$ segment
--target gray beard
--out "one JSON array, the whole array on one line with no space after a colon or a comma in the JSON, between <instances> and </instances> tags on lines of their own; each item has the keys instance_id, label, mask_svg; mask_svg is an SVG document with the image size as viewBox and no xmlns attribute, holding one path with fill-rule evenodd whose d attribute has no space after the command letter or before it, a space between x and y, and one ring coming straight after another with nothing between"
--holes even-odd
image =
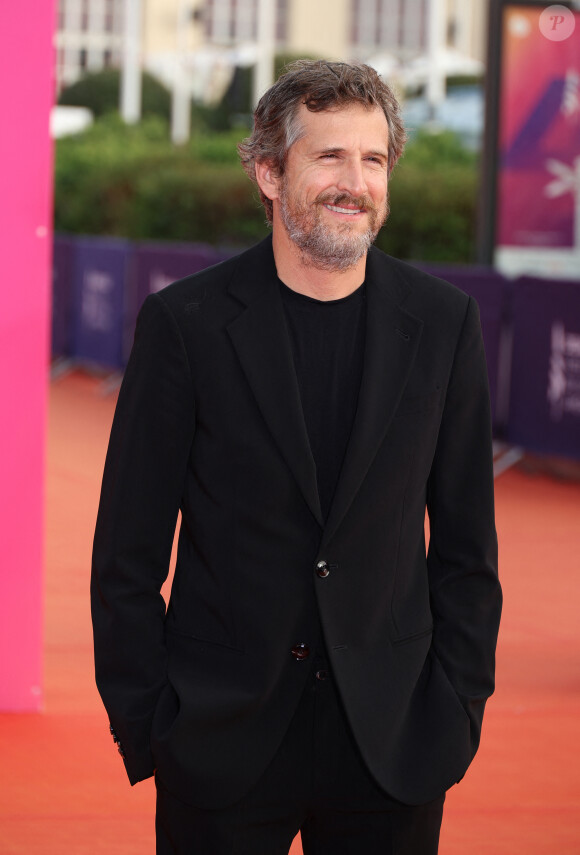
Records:
<instances>
[{"instance_id":1,"label":"gray beard","mask_svg":"<svg viewBox=\"0 0 580 855\"><path fill-rule=\"evenodd\" d=\"M300 209L296 212L291 211L285 187L280 196L280 215L289 237L302 253L304 263L324 271L343 271L355 265L367 252L377 235L382 223L375 230L373 222L366 231L352 235L348 223L340 224L337 229L330 230L323 223L319 212L316 208Z\"/></svg>"}]
</instances>

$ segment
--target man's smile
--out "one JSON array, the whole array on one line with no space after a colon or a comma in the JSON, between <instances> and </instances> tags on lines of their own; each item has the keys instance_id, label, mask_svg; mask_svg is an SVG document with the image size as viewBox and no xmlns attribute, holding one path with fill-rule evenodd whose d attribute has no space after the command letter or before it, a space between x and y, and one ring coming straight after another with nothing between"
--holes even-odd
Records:
<instances>
[{"instance_id":1,"label":"man's smile","mask_svg":"<svg viewBox=\"0 0 580 855\"><path fill-rule=\"evenodd\" d=\"M358 196L345 193L337 193L326 191L319 194L315 200L315 204L325 209L337 217L338 222L343 221L345 223L347 218L359 221L364 221L368 218L372 221L375 217L377 210L371 197L366 194Z\"/></svg>"},{"instance_id":2,"label":"man's smile","mask_svg":"<svg viewBox=\"0 0 580 855\"><path fill-rule=\"evenodd\" d=\"M346 214L350 215L363 213L365 209L361 208L349 208L341 207L333 205L327 203L323 206L331 211L342 214Z\"/></svg>"}]
</instances>

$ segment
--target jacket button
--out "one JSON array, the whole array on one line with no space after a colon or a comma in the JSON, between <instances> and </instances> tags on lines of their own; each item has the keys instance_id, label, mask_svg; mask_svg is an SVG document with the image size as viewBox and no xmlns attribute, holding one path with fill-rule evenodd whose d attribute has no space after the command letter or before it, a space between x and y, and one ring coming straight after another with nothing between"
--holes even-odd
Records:
<instances>
[{"instance_id":1,"label":"jacket button","mask_svg":"<svg viewBox=\"0 0 580 855\"><path fill-rule=\"evenodd\" d=\"M330 568L328 562L324 560L322 560L317 563L316 568L316 573L318 577L322 578L326 578L330 573Z\"/></svg>"},{"instance_id":2,"label":"jacket button","mask_svg":"<svg viewBox=\"0 0 580 855\"><path fill-rule=\"evenodd\" d=\"M310 654L309 646L303 643L298 643L292 648L291 653L294 659L299 661L307 659Z\"/></svg>"}]
</instances>

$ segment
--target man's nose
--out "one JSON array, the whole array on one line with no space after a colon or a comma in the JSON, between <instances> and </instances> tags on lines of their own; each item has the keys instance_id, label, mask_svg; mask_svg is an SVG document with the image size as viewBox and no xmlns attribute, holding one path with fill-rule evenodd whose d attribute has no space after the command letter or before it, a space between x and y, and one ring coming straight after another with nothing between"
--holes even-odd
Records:
<instances>
[{"instance_id":1,"label":"man's nose","mask_svg":"<svg viewBox=\"0 0 580 855\"><path fill-rule=\"evenodd\" d=\"M343 162L337 184L338 189L348 193L353 196L359 196L364 195L367 191L367 187L363 169L363 165L360 160L352 158Z\"/></svg>"}]
</instances>

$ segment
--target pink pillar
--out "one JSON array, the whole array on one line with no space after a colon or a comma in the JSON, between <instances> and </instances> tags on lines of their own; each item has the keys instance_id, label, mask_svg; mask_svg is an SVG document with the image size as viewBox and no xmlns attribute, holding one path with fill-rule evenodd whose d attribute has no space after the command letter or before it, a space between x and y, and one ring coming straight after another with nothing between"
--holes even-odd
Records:
<instances>
[{"instance_id":1,"label":"pink pillar","mask_svg":"<svg viewBox=\"0 0 580 855\"><path fill-rule=\"evenodd\" d=\"M44 462L50 311L50 264L52 237L52 148L49 132L49 117L54 95L52 45L55 21L53 0L22 0L18 2L0 2L0 31L3 45L0 54L0 267L2 274L0 285L0 710L38 710L42 704L42 581Z\"/></svg>"}]
</instances>

